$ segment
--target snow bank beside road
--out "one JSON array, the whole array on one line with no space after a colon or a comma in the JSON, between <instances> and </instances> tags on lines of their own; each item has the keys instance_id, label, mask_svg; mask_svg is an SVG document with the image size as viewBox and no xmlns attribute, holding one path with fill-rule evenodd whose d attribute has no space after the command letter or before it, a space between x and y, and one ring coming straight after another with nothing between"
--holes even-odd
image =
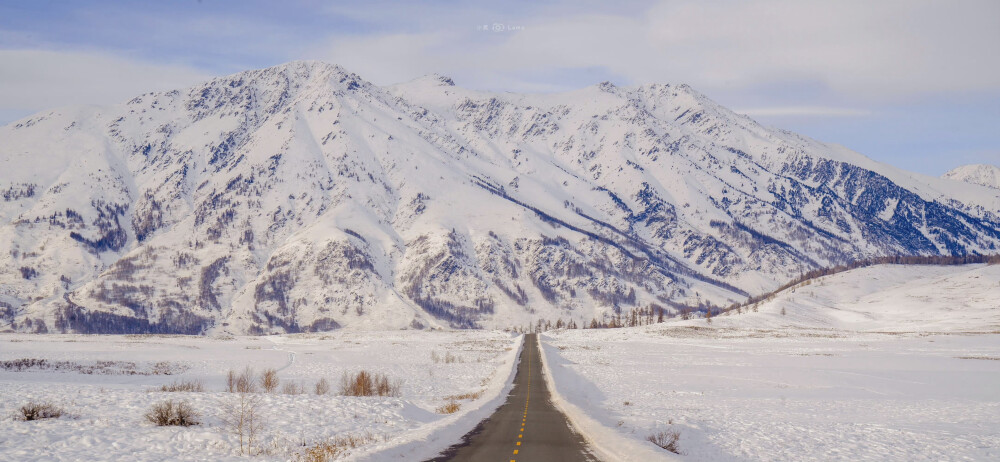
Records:
<instances>
[{"instance_id":1,"label":"snow bank beside road","mask_svg":"<svg viewBox=\"0 0 1000 462\"><path fill-rule=\"evenodd\" d=\"M544 377L551 394L554 405L568 417L577 431L581 432L586 440L605 462L625 461L671 461L679 459L669 456L652 444L618 432L611 423L611 417L600 408L600 403L605 400L602 391L568 367L568 363L539 338Z\"/></svg>"}]
</instances>

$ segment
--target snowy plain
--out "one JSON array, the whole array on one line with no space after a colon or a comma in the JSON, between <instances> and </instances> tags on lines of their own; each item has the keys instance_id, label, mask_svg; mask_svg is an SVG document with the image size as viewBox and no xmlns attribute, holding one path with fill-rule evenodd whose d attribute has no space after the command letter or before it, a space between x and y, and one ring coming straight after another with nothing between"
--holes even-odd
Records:
<instances>
[{"instance_id":1,"label":"snowy plain","mask_svg":"<svg viewBox=\"0 0 1000 462\"><path fill-rule=\"evenodd\" d=\"M24 358L45 359L51 364L74 364L97 367L92 373L31 369L18 371L0 370L0 461L77 461L110 460L170 461L187 460L247 460L239 454L237 438L222 425L223 404L235 394L223 392L227 370L276 368L282 384L298 383L307 393L291 395L279 393L263 394L262 408L266 424L259 447L265 452L252 460L297 460L307 446L341 436L364 438L366 443L344 456L342 460L421 460L452 444L501 403L511 383L521 337L497 331L422 331L344 332L282 336L219 338L172 336L104 336L0 334L0 363ZM401 380L400 397L350 397L337 394L342 373L363 370ZM202 425L190 427L156 427L142 417L151 405L167 399L187 400L202 414ZM69 412L70 417L24 422L12 418L18 408L32 400L52 402ZM158 388L178 380L198 379L205 383L205 392L162 392ZM437 412L450 395L474 395L453 399L462 407L451 415ZM325 378L333 385L330 395L316 395L313 391L318 379Z\"/></svg>"},{"instance_id":2,"label":"snowy plain","mask_svg":"<svg viewBox=\"0 0 1000 462\"><path fill-rule=\"evenodd\" d=\"M884 265L829 276L781 294L752 311L706 319L678 321L637 328L553 331L540 336L547 369L554 379L557 395L568 405L570 417L603 427L603 435L593 442L622 460L650 460L646 436L661 431L678 431L681 456L661 451L662 460L761 461L839 461L1000 460L1000 265L936 267ZM643 458L629 457L642 450Z\"/></svg>"}]
</instances>

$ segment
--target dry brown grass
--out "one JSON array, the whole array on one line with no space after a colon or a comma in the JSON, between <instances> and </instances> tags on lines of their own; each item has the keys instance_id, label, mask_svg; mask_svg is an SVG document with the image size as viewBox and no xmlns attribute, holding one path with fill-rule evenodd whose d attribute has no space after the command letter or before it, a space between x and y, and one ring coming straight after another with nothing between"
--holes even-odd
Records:
<instances>
[{"instance_id":1,"label":"dry brown grass","mask_svg":"<svg viewBox=\"0 0 1000 462\"><path fill-rule=\"evenodd\" d=\"M482 390L474 392L470 392L462 394L451 395L444 398L446 400L452 401L465 400L474 400L480 398L484 392Z\"/></svg>"},{"instance_id":2,"label":"dry brown grass","mask_svg":"<svg viewBox=\"0 0 1000 462\"><path fill-rule=\"evenodd\" d=\"M461 406L459 402L453 401L449 401L449 402L437 408L436 412L440 414L451 414L457 412Z\"/></svg>"},{"instance_id":3,"label":"dry brown grass","mask_svg":"<svg viewBox=\"0 0 1000 462\"><path fill-rule=\"evenodd\" d=\"M337 437L332 439L320 442L308 447L301 453L297 455L296 460L300 462L330 462L345 454L350 450L369 443L376 441L376 437L369 432L359 436L350 435Z\"/></svg>"},{"instance_id":4,"label":"dry brown grass","mask_svg":"<svg viewBox=\"0 0 1000 462\"><path fill-rule=\"evenodd\" d=\"M363 370L354 374L344 373L341 380L340 394L346 396L381 396L398 397L401 393L401 382L398 380L390 380L385 374L373 374Z\"/></svg>"}]
</instances>

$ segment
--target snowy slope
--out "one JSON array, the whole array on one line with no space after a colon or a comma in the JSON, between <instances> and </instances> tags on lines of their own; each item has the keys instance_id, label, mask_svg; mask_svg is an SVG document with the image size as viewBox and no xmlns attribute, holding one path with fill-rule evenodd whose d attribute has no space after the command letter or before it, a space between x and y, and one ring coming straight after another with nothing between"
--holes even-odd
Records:
<instances>
[{"instance_id":1,"label":"snowy slope","mask_svg":"<svg viewBox=\"0 0 1000 462\"><path fill-rule=\"evenodd\" d=\"M1000 265L927 266L879 265L849 271L812 280L809 284L780 292L773 300L762 302L756 311L716 317L712 323L721 327L772 329L787 327L877 332L1000 332ZM683 322L692 325L704 324L704 320Z\"/></svg>"},{"instance_id":2,"label":"snowy slope","mask_svg":"<svg viewBox=\"0 0 1000 462\"><path fill-rule=\"evenodd\" d=\"M980 185L996 189L1000 189L1000 167L984 164L973 164L958 167L944 174L942 178L960 181L968 183Z\"/></svg>"},{"instance_id":3,"label":"snowy slope","mask_svg":"<svg viewBox=\"0 0 1000 462\"><path fill-rule=\"evenodd\" d=\"M657 85L623 88L605 83L567 93L539 95L495 94L461 89L446 77L432 76L381 89L340 67L316 62L295 62L220 78L189 89L141 95L119 106L56 109L0 128L0 260L0 327L24 331L127 332L290 332L353 328L489 327L526 324L538 318L587 320L632 305L726 304L769 289L808 269L879 255L996 253L1000 247L1000 191L913 174L874 162L857 153L759 125L716 104L686 86Z\"/></svg>"}]
</instances>

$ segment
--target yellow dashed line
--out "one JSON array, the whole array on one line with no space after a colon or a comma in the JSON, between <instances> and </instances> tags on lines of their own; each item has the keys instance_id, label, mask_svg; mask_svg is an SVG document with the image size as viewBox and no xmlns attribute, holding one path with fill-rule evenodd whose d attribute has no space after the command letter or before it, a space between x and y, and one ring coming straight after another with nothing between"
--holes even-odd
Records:
<instances>
[{"instance_id":1,"label":"yellow dashed line","mask_svg":"<svg viewBox=\"0 0 1000 462\"><path fill-rule=\"evenodd\" d=\"M532 366L532 356L530 352L528 352L528 362L527 366L528 370L527 384L527 388L525 400L525 408L522 420L522 423L518 437L519 440L523 438L523 434L530 400L531 364ZM518 449L514 449L513 454L517 455L519 451ZM516 441L516 446L521 446L521 441ZM516 462L513 458L510 462ZM528 348L531 348L531 345L527 345Z\"/></svg>"}]
</instances>

